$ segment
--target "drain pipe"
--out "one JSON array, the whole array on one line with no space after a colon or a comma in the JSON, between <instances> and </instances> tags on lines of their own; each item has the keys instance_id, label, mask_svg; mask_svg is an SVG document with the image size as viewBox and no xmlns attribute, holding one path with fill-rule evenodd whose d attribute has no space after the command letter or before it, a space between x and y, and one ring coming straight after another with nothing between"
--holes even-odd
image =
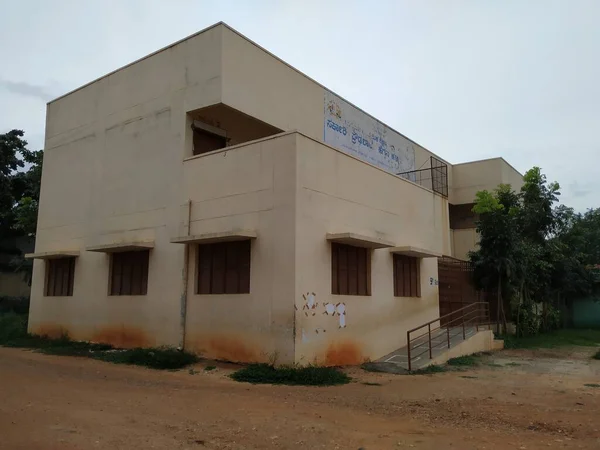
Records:
<instances>
[{"instance_id":1,"label":"drain pipe","mask_svg":"<svg viewBox=\"0 0 600 450\"><path fill-rule=\"evenodd\" d=\"M187 307L188 282L189 262L189 253L190 243L184 243L184 255L182 273L182 289L180 297L180 334L179 349L184 351L185 347L186 321ZM188 221L187 228L187 236L190 236L191 228L191 210L192 202L190 198L187 203L187 216Z\"/></svg>"}]
</instances>

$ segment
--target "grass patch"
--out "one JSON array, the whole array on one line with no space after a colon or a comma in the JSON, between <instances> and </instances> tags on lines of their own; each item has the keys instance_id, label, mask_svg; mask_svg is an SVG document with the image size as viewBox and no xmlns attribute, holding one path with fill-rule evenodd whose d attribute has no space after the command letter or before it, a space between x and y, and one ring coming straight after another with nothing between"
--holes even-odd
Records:
<instances>
[{"instance_id":1,"label":"grass patch","mask_svg":"<svg viewBox=\"0 0 600 450\"><path fill-rule=\"evenodd\" d=\"M584 384L584 386L589 387L596 388L600 388L600 384L592 383L588 383L590 384Z\"/></svg>"},{"instance_id":2,"label":"grass patch","mask_svg":"<svg viewBox=\"0 0 600 450\"><path fill-rule=\"evenodd\" d=\"M500 336L504 340L505 348L520 349L551 348L555 348L565 346L586 346L591 347L600 345L600 329L563 329L534 336L522 337L517 337L512 335Z\"/></svg>"},{"instance_id":3,"label":"grass patch","mask_svg":"<svg viewBox=\"0 0 600 450\"><path fill-rule=\"evenodd\" d=\"M262 363L263 364L251 364L233 373L231 376L234 380L242 382L247 382L255 384L274 384L297 385L324 386L345 384L351 381L349 376L335 368L311 366L303 367L284 366L280 367Z\"/></svg>"},{"instance_id":4,"label":"grass patch","mask_svg":"<svg viewBox=\"0 0 600 450\"><path fill-rule=\"evenodd\" d=\"M506 363L505 366L510 366L514 367L521 366L521 364L514 362L508 362L510 363Z\"/></svg>"},{"instance_id":5,"label":"grass patch","mask_svg":"<svg viewBox=\"0 0 600 450\"><path fill-rule=\"evenodd\" d=\"M382 386L382 384L381 383L373 382L362 382L363 385L370 386Z\"/></svg>"},{"instance_id":6,"label":"grass patch","mask_svg":"<svg viewBox=\"0 0 600 450\"><path fill-rule=\"evenodd\" d=\"M473 355L465 355L467 356L462 356L454 358L449 359L446 363L450 366L471 367L479 364L477 356Z\"/></svg>"},{"instance_id":7,"label":"grass patch","mask_svg":"<svg viewBox=\"0 0 600 450\"><path fill-rule=\"evenodd\" d=\"M468 376L464 375L466 376L461 376L461 378L468 379L476 379L479 377L473 376Z\"/></svg>"},{"instance_id":8,"label":"grass patch","mask_svg":"<svg viewBox=\"0 0 600 450\"><path fill-rule=\"evenodd\" d=\"M213 365L209 365L211 366L206 366L204 369L204 371L212 371L216 369L217 369L217 367Z\"/></svg>"},{"instance_id":9,"label":"grass patch","mask_svg":"<svg viewBox=\"0 0 600 450\"><path fill-rule=\"evenodd\" d=\"M32 335L27 333L27 317L11 313L0 315L0 345L12 347L33 349L45 354L84 357L120 364L139 365L155 369L164 369L169 370L182 368L197 361L197 356L193 354L166 347L154 348L138 348L122 350L113 349L112 345L72 341L66 334L57 339L52 339L46 336Z\"/></svg>"},{"instance_id":10,"label":"grass patch","mask_svg":"<svg viewBox=\"0 0 600 450\"><path fill-rule=\"evenodd\" d=\"M168 347L159 347L157 348L138 348L122 350L110 350L94 354L93 358L117 364L124 364L145 366L153 369L168 370L178 369L194 363L198 361L197 355Z\"/></svg>"}]
</instances>

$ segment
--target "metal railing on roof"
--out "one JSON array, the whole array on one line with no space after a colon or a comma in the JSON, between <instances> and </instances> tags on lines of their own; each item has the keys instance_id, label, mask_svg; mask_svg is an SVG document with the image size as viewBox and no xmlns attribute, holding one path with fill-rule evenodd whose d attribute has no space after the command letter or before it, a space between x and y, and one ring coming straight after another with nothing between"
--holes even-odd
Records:
<instances>
[{"instance_id":1,"label":"metal railing on roof","mask_svg":"<svg viewBox=\"0 0 600 450\"><path fill-rule=\"evenodd\" d=\"M429 160L429 167L405 172L398 173L397 175L416 183L446 198L448 197L448 165L437 158L431 156Z\"/></svg>"}]
</instances>

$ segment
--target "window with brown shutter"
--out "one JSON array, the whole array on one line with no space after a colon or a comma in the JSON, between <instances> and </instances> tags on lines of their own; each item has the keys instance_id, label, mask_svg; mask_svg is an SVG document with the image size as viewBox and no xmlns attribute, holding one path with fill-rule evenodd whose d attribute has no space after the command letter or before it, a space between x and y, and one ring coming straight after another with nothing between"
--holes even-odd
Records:
<instances>
[{"instance_id":1,"label":"window with brown shutter","mask_svg":"<svg viewBox=\"0 0 600 450\"><path fill-rule=\"evenodd\" d=\"M224 148L226 147L227 140L226 137L218 135L202 129L198 128L193 128L193 155L197 155L205 153Z\"/></svg>"},{"instance_id":2,"label":"window with brown shutter","mask_svg":"<svg viewBox=\"0 0 600 450\"><path fill-rule=\"evenodd\" d=\"M470 203L468 204L459 204L457 205L449 204L449 221L451 229L465 229L476 228L476 223L479 219L479 216L473 212L474 203Z\"/></svg>"},{"instance_id":3,"label":"window with brown shutter","mask_svg":"<svg viewBox=\"0 0 600 450\"><path fill-rule=\"evenodd\" d=\"M149 250L134 251L111 253L111 260L110 295L114 296L125 295L146 295L147 293L149 258Z\"/></svg>"},{"instance_id":4,"label":"window with brown shutter","mask_svg":"<svg viewBox=\"0 0 600 450\"><path fill-rule=\"evenodd\" d=\"M250 270L251 240L198 245L197 273L196 284L196 293L201 295L214 294L241 294L250 292Z\"/></svg>"},{"instance_id":5,"label":"window with brown shutter","mask_svg":"<svg viewBox=\"0 0 600 450\"><path fill-rule=\"evenodd\" d=\"M336 243L331 243L332 257L332 294L337 295L350 295L367 296L371 295L370 276L370 250L365 248Z\"/></svg>"},{"instance_id":6,"label":"window with brown shutter","mask_svg":"<svg viewBox=\"0 0 600 450\"><path fill-rule=\"evenodd\" d=\"M46 271L45 296L73 296L75 258L61 258L59 259L50 259L46 261Z\"/></svg>"},{"instance_id":7,"label":"window with brown shutter","mask_svg":"<svg viewBox=\"0 0 600 450\"><path fill-rule=\"evenodd\" d=\"M393 254L394 278L394 295L397 297L421 297L420 276L420 262L418 258L410 257L397 254Z\"/></svg>"}]
</instances>

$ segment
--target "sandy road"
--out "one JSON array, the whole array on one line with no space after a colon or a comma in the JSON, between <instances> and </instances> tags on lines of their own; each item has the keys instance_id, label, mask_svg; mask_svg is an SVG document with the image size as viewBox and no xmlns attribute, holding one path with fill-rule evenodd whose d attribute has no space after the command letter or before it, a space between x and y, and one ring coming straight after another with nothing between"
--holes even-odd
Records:
<instances>
[{"instance_id":1,"label":"sandy road","mask_svg":"<svg viewBox=\"0 0 600 450\"><path fill-rule=\"evenodd\" d=\"M23 350L0 348L0 449L124 449L143 448L172 449L244 449L267 448L290 449L393 449L404 448L437 449L449 448L470 449L600 448L600 389L584 385L599 382L595 369L554 374L551 370L532 372L528 365L486 366L473 370L425 376L400 376L367 373L357 369L348 370L356 381L345 386L323 388L252 385L234 382L227 377L233 368L221 364L216 371L204 372L200 363L192 375L188 369L175 372L162 372L136 367L118 366L86 359L50 356ZM509 354L511 361L531 361L531 355Z\"/></svg>"}]
</instances>

